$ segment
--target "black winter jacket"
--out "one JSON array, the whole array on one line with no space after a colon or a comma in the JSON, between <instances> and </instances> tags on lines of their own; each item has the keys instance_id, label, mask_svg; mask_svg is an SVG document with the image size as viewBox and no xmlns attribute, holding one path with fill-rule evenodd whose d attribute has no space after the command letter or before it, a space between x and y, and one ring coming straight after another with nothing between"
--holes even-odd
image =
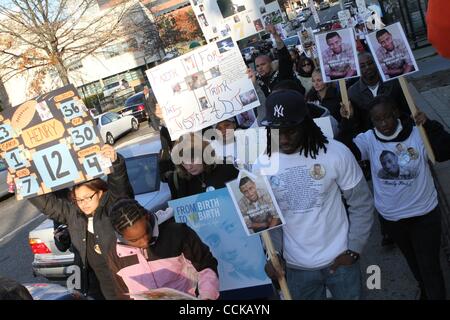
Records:
<instances>
[{"instance_id":1,"label":"black winter jacket","mask_svg":"<svg viewBox=\"0 0 450 320\"><path fill-rule=\"evenodd\" d=\"M75 250L79 253L82 264L82 278L87 279L87 228L88 220L85 214L83 214L73 202L66 198L58 198L53 193L49 193L30 199L30 202L39 210L50 218L58 221L68 226L72 244ZM117 159L113 164L113 172L107 177L108 191L103 194L100 203L93 216L93 221L96 238L97 237L101 252L106 253L116 242L116 237L115 232L108 215L109 208L120 198L134 198L133 190L129 182L124 159L119 153ZM87 284L82 281L82 292L87 293ZM114 293L102 292L106 299L115 298L109 295Z\"/></svg>"},{"instance_id":2,"label":"black winter jacket","mask_svg":"<svg viewBox=\"0 0 450 320\"><path fill-rule=\"evenodd\" d=\"M272 92L277 84L284 80L291 80L295 82L298 86L299 91L303 94L305 94L305 89L299 80L295 75L293 71L293 63L288 50L284 45L283 48L278 50L278 69L268 76L264 77L257 76L257 82L266 97Z\"/></svg>"},{"instance_id":3,"label":"black winter jacket","mask_svg":"<svg viewBox=\"0 0 450 320\"><path fill-rule=\"evenodd\" d=\"M139 249L146 250L147 261L154 261L175 258L183 255L185 259L191 262L198 273L205 269L211 269L218 275L217 267L218 263L212 254L208 246L204 244L198 236L193 230L183 223L176 223L171 220L169 220L156 227L158 228L158 237L151 240L155 240L149 245L147 249ZM128 288L122 278L117 273L125 268L139 264L138 256L136 254L124 257L120 257L117 252L116 245L109 250L107 257L108 265L112 272L116 291L116 296L120 299L131 299L127 294L129 292ZM169 275L173 272L167 272L163 278L164 270L158 270L154 276L157 278L159 273L161 284L165 280L169 282L172 280ZM174 275L171 277L181 277L181 275ZM168 285L165 282L163 286Z\"/></svg>"}]
</instances>

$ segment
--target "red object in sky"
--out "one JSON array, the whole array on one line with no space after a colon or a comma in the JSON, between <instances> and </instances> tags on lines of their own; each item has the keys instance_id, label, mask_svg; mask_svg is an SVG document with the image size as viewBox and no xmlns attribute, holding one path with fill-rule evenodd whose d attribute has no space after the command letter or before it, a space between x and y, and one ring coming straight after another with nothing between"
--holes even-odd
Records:
<instances>
[{"instance_id":1,"label":"red object in sky","mask_svg":"<svg viewBox=\"0 0 450 320\"><path fill-rule=\"evenodd\" d=\"M450 29L450 0L429 0L426 20L427 20L428 39L432 45L436 48L439 54L447 58L450 58L450 43L449 39Z\"/></svg>"}]
</instances>

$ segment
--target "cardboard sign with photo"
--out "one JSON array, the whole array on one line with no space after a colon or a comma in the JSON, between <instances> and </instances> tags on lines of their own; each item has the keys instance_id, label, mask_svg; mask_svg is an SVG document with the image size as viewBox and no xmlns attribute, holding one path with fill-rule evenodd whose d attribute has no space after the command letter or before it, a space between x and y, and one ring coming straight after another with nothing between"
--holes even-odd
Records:
<instances>
[{"instance_id":1,"label":"cardboard sign with photo","mask_svg":"<svg viewBox=\"0 0 450 320\"><path fill-rule=\"evenodd\" d=\"M96 124L74 86L68 85L27 101L13 108L5 108L0 115L0 158L4 159L9 171L14 177L16 192L16 198L19 200L53 192L62 189L109 174L112 169L111 161L103 156L100 152L104 144L102 137Z\"/></svg>"},{"instance_id":2,"label":"cardboard sign with photo","mask_svg":"<svg viewBox=\"0 0 450 320\"><path fill-rule=\"evenodd\" d=\"M267 19L277 21L274 23L281 23L282 19L280 7L277 1L273 0L255 0L251 1L241 0L205 0L201 1L195 0L191 0L191 6L198 21L204 35L208 42L212 42L212 39L231 36L237 41L253 35L263 30Z\"/></svg>"},{"instance_id":3,"label":"cardboard sign with photo","mask_svg":"<svg viewBox=\"0 0 450 320\"><path fill-rule=\"evenodd\" d=\"M345 29L335 30L315 35L315 41L318 51L320 64L323 80L325 82L331 82L339 80L352 78L360 76L360 72L354 35L352 28L347 28Z\"/></svg>"},{"instance_id":4,"label":"cardboard sign with photo","mask_svg":"<svg viewBox=\"0 0 450 320\"><path fill-rule=\"evenodd\" d=\"M346 10L338 11L338 18L343 28L352 27L353 27L355 23L354 24L353 19L349 10L348 9Z\"/></svg>"},{"instance_id":5,"label":"cardboard sign with photo","mask_svg":"<svg viewBox=\"0 0 450 320\"><path fill-rule=\"evenodd\" d=\"M267 179L266 176L254 175L246 171L241 171L237 179L226 184L237 210L240 213L239 218L248 236L282 226L285 222Z\"/></svg>"},{"instance_id":6,"label":"cardboard sign with photo","mask_svg":"<svg viewBox=\"0 0 450 320\"><path fill-rule=\"evenodd\" d=\"M220 290L222 296L232 295L232 291L252 287L264 290L267 286L271 289L271 282L264 271L266 259L260 239L256 237L249 237L242 226L229 192L226 188L219 189L191 196L169 201L169 207L173 208L175 221L179 223L184 223L194 230L200 238L210 249L218 263L217 269L219 274ZM255 292L246 292L246 298L255 298Z\"/></svg>"},{"instance_id":7,"label":"cardboard sign with photo","mask_svg":"<svg viewBox=\"0 0 450 320\"><path fill-rule=\"evenodd\" d=\"M312 58L314 58L314 53L316 45L315 46L315 41L312 29L310 28L305 28L300 31L296 32L300 42L300 48L299 52L301 53L305 53L307 57Z\"/></svg>"},{"instance_id":8,"label":"cardboard sign with photo","mask_svg":"<svg viewBox=\"0 0 450 320\"><path fill-rule=\"evenodd\" d=\"M229 37L195 49L184 55L145 71L150 82L162 112L171 137L174 140L187 133L194 132L215 124L223 120L252 109L260 105L258 98L253 85L247 74L247 68L238 47L231 37Z\"/></svg>"},{"instance_id":9,"label":"cardboard sign with photo","mask_svg":"<svg viewBox=\"0 0 450 320\"><path fill-rule=\"evenodd\" d=\"M387 81L411 74L419 70L415 59L400 23L396 23L373 32L367 35L366 38L370 49L374 57L377 66L383 81Z\"/></svg>"},{"instance_id":10,"label":"cardboard sign with photo","mask_svg":"<svg viewBox=\"0 0 450 320\"><path fill-rule=\"evenodd\" d=\"M256 118L255 114L253 110L249 110L244 112L237 115L236 116L237 121L240 128L245 129L247 129L251 127L255 124ZM243 93L240 97L241 101L250 103L256 100L256 92L253 90Z\"/></svg>"}]
</instances>

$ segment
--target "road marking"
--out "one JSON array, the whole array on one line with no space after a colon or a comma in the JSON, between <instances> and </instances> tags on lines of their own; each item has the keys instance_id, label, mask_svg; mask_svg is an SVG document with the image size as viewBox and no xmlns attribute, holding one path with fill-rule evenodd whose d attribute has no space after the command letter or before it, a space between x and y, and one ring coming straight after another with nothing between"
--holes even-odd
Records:
<instances>
[{"instance_id":1,"label":"road marking","mask_svg":"<svg viewBox=\"0 0 450 320\"><path fill-rule=\"evenodd\" d=\"M10 232L1 238L0 239L0 243L4 241L4 240L17 232L21 230L25 227L27 226L42 216L43 218L44 216L41 212L39 215L32 219L27 222L21 226Z\"/></svg>"}]
</instances>

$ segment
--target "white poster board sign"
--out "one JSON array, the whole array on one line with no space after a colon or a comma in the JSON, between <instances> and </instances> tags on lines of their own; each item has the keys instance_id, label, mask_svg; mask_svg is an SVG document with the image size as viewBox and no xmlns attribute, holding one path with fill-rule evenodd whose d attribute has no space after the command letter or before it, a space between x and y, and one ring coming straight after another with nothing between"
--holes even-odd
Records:
<instances>
[{"instance_id":1,"label":"white poster board sign","mask_svg":"<svg viewBox=\"0 0 450 320\"><path fill-rule=\"evenodd\" d=\"M313 119L313 120L317 126L319 126L323 133L327 138L334 138L334 133L331 121L329 116L326 117L316 118Z\"/></svg>"},{"instance_id":2,"label":"white poster board sign","mask_svg":"<svg viewBox=\"0 0 450 320\"><path fill-rule=\"evenodd\" d=\"M352 17L350 11L347 9L345 10L338 11L338 18L340 22L340 23L343 28L352 27L351 23L352 19Z\"/></svg>"},{"instance_id":3,"label":"white poster board sign","mask_svg":"<svg viewBox=\"0 0 450 320\"><path fill-rule=\"evenodd\" d=\"M400 23L398 22L382 29L371 33L366 36L367 41L374 58L383 81L391 80L399 77L408 75L419 70L415 59Z\"/></svg>"},{"instance_id":4,"label":"white poster board sign","mask_svg":"<svg viewBox=\"0 0 450 320\"><path fill-rule=\"evenodd\" d=\"M274 195L266 177L260 175L256 176L244 170L239 175L238 179L232 181L226 184L232 199L242 225L247 235L251 235L256 234L282 226L285 222Z\"/></svg>"},{"instance_id":5,"label":"white poster board sign","mask_svg":"<svg viewBox=\"0 0 450 320\"><path fill-rule=\"evenodd\" d=\"M196 49L184 55L146 71L147 76L160 106L162 110L163 116L171 137L174 140L186 133L197 131L260 105L255 89L247 74L247 68L237 45L230 37Z\"/></svg>"},{"instance_id":6,"label":"white poster board sign","mask_svg":"<svg viewBox=\"0 0 450 320\"><path fill-rule=\"evenodd\" d=\"M313 0L309 0L309 1L308 5L310 9L313 16L313 18L316 24L318 24L320 23L320 19L315 6Z\"/></svg>"},{"instance_id":7,"label":"white poster board sign","mask_svg":"<svg viewBox=\"0 0 450 320\"><path fill-rule=\"evenodd\" d=\"M245 0L190 0L194 12L204 35L208 42L225 37L232 36L235 41L248 37L258 32L262 31L267 23L276 24L281 23L283 20L279 5L276 0L255 0L251 1Z\"/></svg>"},{"instance_id":8,"label":"white poster board sign","mask_svg":"<svg viewBox=\"0 0 450 320\"><path fill-rule=\"evenodd\" d=\"M362 12L361 13L366 11L367 9L366 5L365 0L355 0L357 8L358 8L358 12Z\"/></svg>"},{"instance_id":9,"label":"white poster board sign","mask_svg":"<svg viewBox=\"0 0 450 320\"><path fill-rule=\"evenodd\" d=\"M342 79L346 79L356 77L360 75L359 65L357 55L355 40L352 27L318 34L315 35L315 42L318 50L321 70L324 83L325 82L330 82Z\"/></svg>"}]
</instances>

